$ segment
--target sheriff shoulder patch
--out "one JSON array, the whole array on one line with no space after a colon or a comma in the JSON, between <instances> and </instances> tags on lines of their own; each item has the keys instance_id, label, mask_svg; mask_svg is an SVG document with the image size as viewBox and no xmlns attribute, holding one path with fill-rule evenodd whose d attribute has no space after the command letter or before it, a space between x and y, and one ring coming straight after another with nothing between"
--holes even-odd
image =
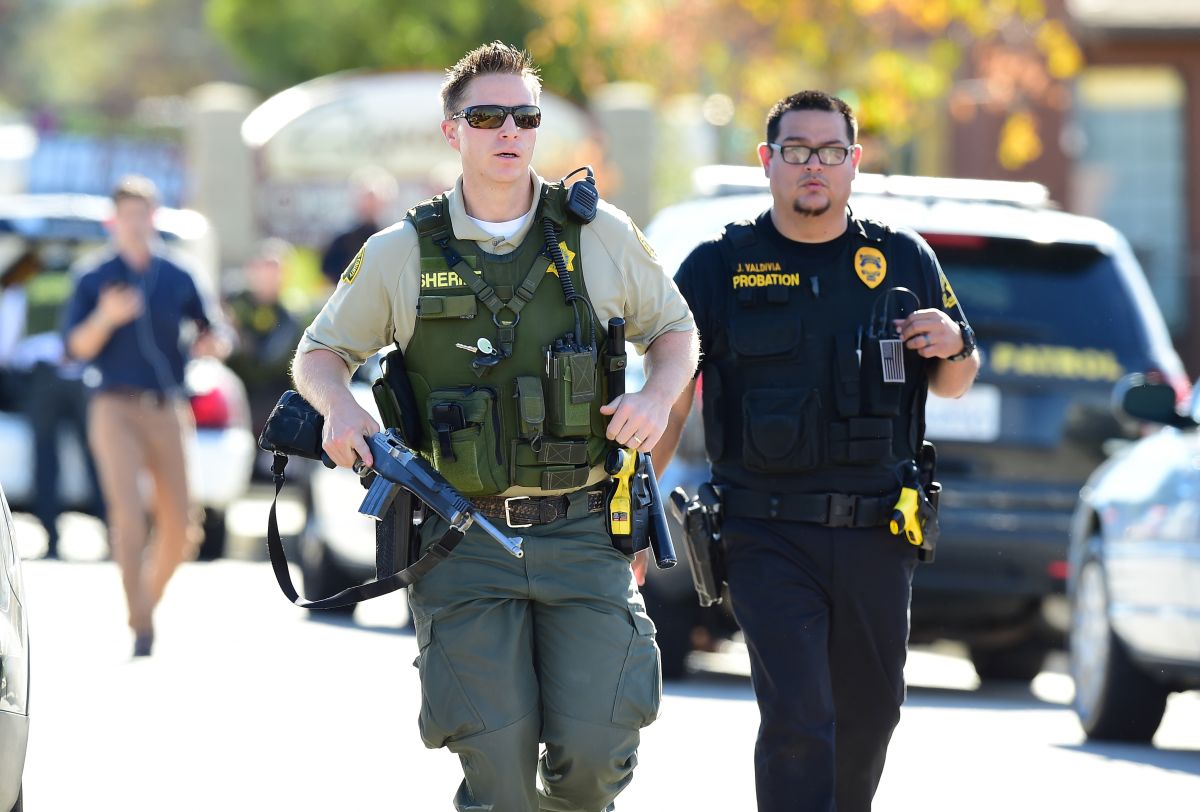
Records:
<instances>
[{"instance_id":1,"label":"sheriff shoulder patch","mask_svg":"<svg viewBox=\"0 0 1200 812\"><path fill-rule=\"evenodd\" d=\"M659 260L654 250L645 236L636 223L632 223L636 235L640 243L649 256L655 261Z\"/></svg>"},{"instance_id":2,"label":"sheriff shoulder patch","mask_svg":"<svg viewBox=\"0 0 1200 812\"><path fill-rule=\"evenodd\" d=\"M887 265L884 255L877 249L870 247L861 247L855 253L853 262L855 272L862 282L872 289L878 287L886 277Z\"/></svg>"},{"instance_id":3,"label":"sheriff shoulder patch","mask_svg":"<svg viewBox=\"0 0 1200 812\"><path fill-rule=\"evenodd\" d=\"M343 274L341 280L347 284L352 284L361 268L364 258L365 250L365 246L359 250L352 262Z\"/></svg>"}]
</instances>

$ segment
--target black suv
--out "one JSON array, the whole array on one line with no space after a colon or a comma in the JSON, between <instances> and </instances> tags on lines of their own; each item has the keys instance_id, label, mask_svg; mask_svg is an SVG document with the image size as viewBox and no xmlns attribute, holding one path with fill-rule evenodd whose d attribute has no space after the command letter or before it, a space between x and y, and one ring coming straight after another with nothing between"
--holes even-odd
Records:
<instances>
[{"instance_id":1,"label":"black suv","mask_svg":"<svg viewBox=\"0 0 1200 812\"><path fill-rule=\"evenodd\" d=\"M856 215L919 231L934 249L976 333L984 364L974 388L960 400L928 399L928 436L938 449L942 534L935 564L919 567L914 581L911 638L916 643L948 638L966 643L980 678L1030 679L1039 672L1046 652L1062 643L1068 620L1064 595L1069 524L1081 485L1106 455L1106 441L1129 435L1113 416L1109 403L1114 381L1130 372L1150 373L1175 386L1181 401L1190 386L1137 260L1121 235L1102 222L1053 210L1044 188L1037 184L863 175L857 178L850 204ZM754 216L771 205L765 187L760 170L709 168L703 180L709 195L662 210L646 231L670 274L699 241L718 232L724 223Z\"/></svg>"}]
</instances>

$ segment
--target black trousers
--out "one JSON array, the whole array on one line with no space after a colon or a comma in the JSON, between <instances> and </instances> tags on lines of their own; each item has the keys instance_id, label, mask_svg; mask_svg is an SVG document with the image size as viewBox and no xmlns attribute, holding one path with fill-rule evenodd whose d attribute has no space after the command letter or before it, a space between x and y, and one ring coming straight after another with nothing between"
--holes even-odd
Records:
<instances>
[{"instance_id":1,"label":"black trousers","mask_svg":"<svg viewBox=\"0 0 1200 812\"><path fill-rule=\"evenodd\" d=\"M751 657L752 679L762 719L755 751L758 812L867 812L882 774L888 745L905 696L903 671L907 650L912 573L916 563L916 548L882 528L834 529L808 524L726 517L724 532L729 586L734 614L744 633Z\"/></svg>"},{"instance_id":2,"label":"black trousers","mask_svg":"<svg viewBox=\"0 0 1200 812\"><path fill-rule=\"evenodd\" d=\"M57 519L62 511L59 476L59 439L67 432L73 433L83 452L93 504L84 506L103 520L104 514L96 472L87 441L87 394L81 380L61 377L56 366L39 362L30 372L25 397L25 407L33 428L35 457L35 515L48 533L48 552L56 554L58 543Z\"/></svg>"}]
</instances>

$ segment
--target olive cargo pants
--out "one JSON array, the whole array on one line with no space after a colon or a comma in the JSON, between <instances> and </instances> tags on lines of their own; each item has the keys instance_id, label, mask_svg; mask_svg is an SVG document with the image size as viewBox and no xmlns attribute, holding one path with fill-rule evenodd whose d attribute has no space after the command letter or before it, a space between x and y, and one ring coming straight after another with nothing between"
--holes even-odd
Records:
<instances>
[{"instance_id":1,"label":"olive cargo pants","mask_svg":"<svg viewBox=\"0 0 1200 812\"><path fill-rule=\"evenodd\" d=\"M632 778L641 728L656 718L661 697L661 673L654 631L629 567L630 559L612 548L601 512L541 526L512 529L497 521L502 533L524 536L525 558L517 559L479 529L473 526L451 556L411 588L410 600L418 638L422 699L419 724L423 740L430 749L445 746L459 756L465 776L453 803L462 812L603 812ZM422 527L422 542L427 547L446 527L436 515Z\"/></svg>"}]
</instances>

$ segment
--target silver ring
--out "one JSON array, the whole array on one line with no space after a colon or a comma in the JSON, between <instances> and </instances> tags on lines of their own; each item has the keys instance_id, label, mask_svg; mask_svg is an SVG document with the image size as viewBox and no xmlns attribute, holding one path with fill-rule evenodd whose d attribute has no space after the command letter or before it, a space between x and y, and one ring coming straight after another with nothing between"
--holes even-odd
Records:
<instances>
[{"instance_id":1,"label":"silver ring","mask_svg":"<svg viewBox=\"0 0 1200 812\"><path fill-rule=\"evenodd\" d=\"M928 334L924 334L925 340L925 346L927 347L931 346L932 342L932 340L929 334L927 333Z\"/></svg>"}]
</instances>

